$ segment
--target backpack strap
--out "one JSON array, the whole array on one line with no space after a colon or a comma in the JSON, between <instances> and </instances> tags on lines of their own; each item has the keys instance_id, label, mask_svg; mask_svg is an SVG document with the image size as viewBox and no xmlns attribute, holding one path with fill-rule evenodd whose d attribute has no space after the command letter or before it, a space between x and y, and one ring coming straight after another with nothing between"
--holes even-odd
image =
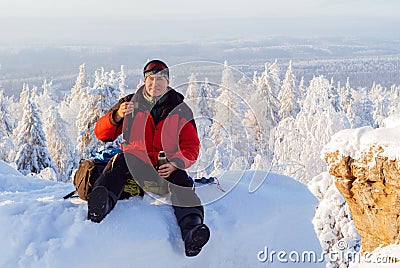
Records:
<instances>
[{"instance_id":1,"label":"backpack strap","mask_svg":"<svg viewBox=\"0 0 400 268\"><path fill-rule=\"evenodd\" d=\"M73 196L74 196L77 191L76 189L74 190L68 194L63 197L63 199L67 199L72 197Z\"/></svg>"}]
</instances>

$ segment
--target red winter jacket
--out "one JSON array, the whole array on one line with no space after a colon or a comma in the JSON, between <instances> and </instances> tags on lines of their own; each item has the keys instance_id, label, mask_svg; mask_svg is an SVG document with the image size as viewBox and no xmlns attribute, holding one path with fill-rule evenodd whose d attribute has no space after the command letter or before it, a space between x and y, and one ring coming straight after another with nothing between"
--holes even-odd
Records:
<instances>
[{"instance_id":1,"label":"red winter jacket","mask_svg":"<svg viewBox=\"0 0 400 268\"><path fill-rule=\"evenodd\" d=\"M200 148L200 144L195 123L191 109L183 101L184 97L173 89L169 87L166 94L154 105L150 104L143 96L144 85L142 86L135 95L131 94L123 98L105 115L100 118L96 123L94 132L98 139L105 141L113 141L122 133L124 141L123 148L124 152L132 153L144 161L155 166L157 163L158 152L162 150L166 152L167 159L172 162L176 162L179 168L184 169L188 168L197 160ZM125 115L124 119L120 123L116 123L113 119L113 114L117 112L121 103L132 101L134 105L134 113Z\"/></svg>"}]
</instances>

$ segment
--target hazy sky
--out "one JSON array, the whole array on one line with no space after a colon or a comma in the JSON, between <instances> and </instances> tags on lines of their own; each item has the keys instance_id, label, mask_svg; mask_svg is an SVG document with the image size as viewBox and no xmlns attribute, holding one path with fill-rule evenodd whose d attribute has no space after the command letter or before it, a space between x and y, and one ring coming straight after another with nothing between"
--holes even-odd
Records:
<instances>
[{"instance_id":1,"label":"hazy sky","mask_svg":"<svg viewBox=\"0 0 400 268\"><path fill-rule=\"evenodd\" d=\"M228 37L241 38L260 38L270 35L293 35L302 36L325 35L357 35L370 36L379 35L398 38L399 32L396 27L400 21L398 14L400 7L400 1L396 0L248 0L201 0L195 1L161 0L144 1L126 0L3 0L0 11L0 43L17 43L98 42L111 41L116 43L133 42L156 42L176 40L184 41L190 39L215 39Z\"/></svg>"}]
</instances>

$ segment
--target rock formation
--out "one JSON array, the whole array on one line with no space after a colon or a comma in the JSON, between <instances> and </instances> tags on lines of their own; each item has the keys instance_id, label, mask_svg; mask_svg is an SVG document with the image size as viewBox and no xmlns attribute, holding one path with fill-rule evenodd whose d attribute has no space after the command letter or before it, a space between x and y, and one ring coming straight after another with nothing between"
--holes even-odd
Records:
<instances>
[{"instance_id":1,"label":"rock formation","mask_svg":"<svg viewBox=\"0 0 400 268\"><path fill-rule=\"evenodd\" d=\"M385 151L387 144L384 147L377 145L378 143L365 147L357 153L357 157L353 156L349 153L343 153L343 149L331 150L339 144L332 144L323 152L325 160L328 165L330 174L336 177L335 184L338 189L346 200L352 213L356 227L362 239L362 252L370 252L380 246L400 243L400 161L394 157L390 157ZM343 134L339 140L343 141ZM357 147L357 143L352 145Z\"/></svg>"}]
</instances>

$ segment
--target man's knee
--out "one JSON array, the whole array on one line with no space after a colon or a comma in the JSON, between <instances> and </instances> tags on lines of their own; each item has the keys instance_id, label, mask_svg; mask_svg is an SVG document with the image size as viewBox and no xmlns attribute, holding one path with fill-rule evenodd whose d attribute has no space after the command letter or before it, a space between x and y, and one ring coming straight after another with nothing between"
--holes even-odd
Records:
<instances>
[{"instance_id":1,"label":"man's knee","mask_svg":"<svg viewBox=\"0 0 400 268\"><path fill-rule=\"evenodd\" d=\"M176 185L186 187L193 187L194 183L193 182L189 177L186 171L184 170L178 169L174 171L173 171L170 176L169 179L170 182Z\"/></svg>"}]
</instances>

